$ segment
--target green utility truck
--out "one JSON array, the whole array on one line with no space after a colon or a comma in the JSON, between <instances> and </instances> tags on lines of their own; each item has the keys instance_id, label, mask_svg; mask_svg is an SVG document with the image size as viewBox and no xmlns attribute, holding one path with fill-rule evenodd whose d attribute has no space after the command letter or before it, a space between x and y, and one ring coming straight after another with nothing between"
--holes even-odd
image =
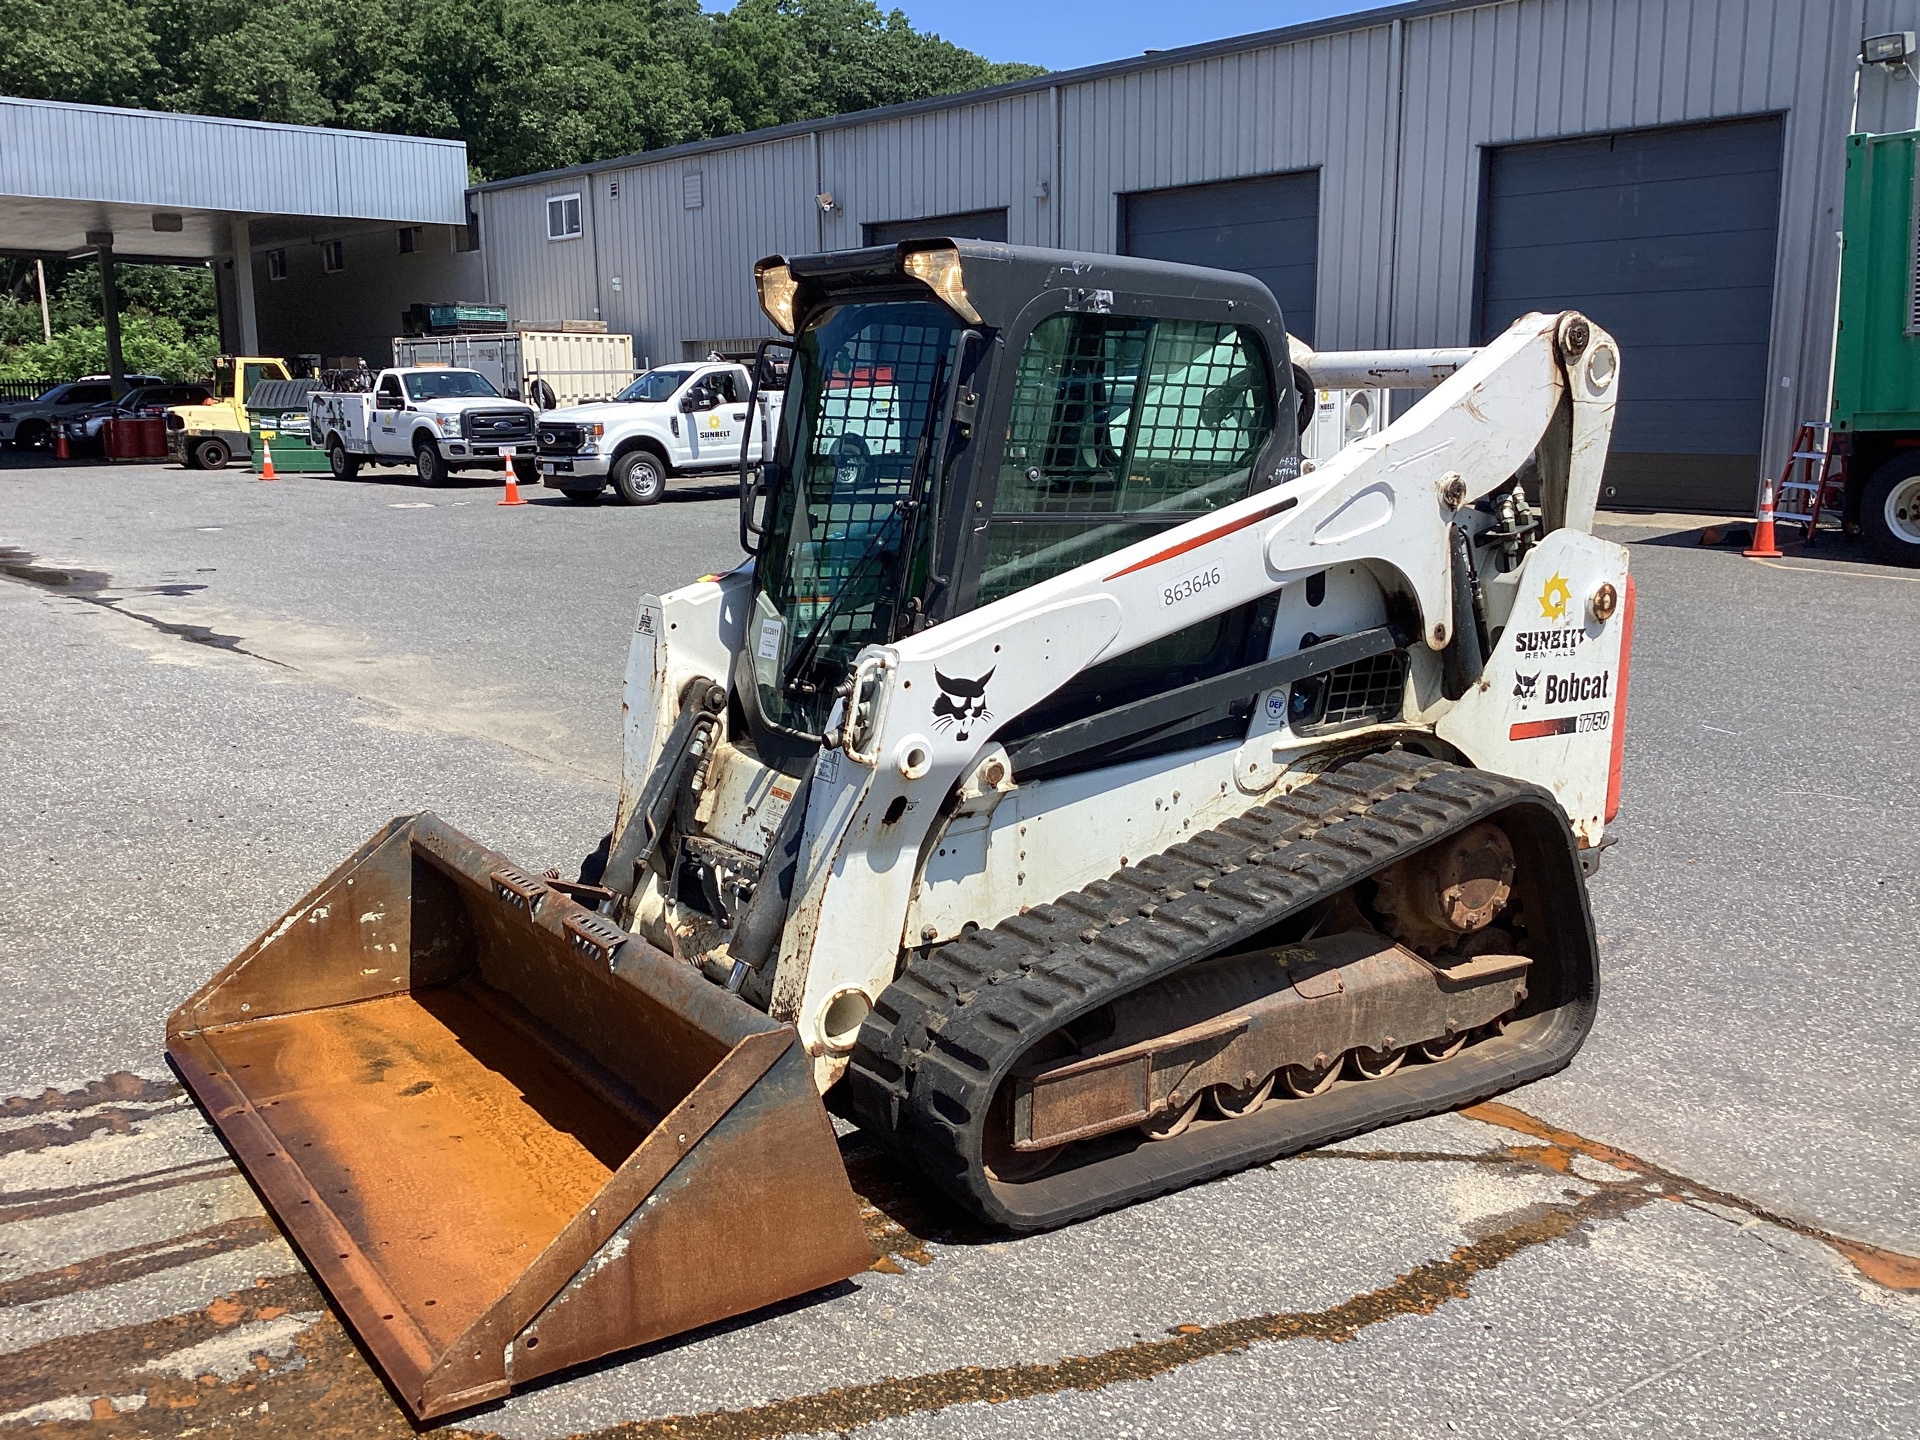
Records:
<instances>
[{"instance_id":1,"label":"green utility truck","mask_svg":"<svg viewBox=\"0 0 1920 1440\"><path fill-rule=\"evenodd\" d=\"M1859 527L1884 559L1920 566L1920 192L1916 192L1916 165L1920 163L1920 131L1878 135L1855 134L1847 140L1841 281L1831 423L1836 449L1847 456L1846 519Z\"/></svg>"}]
</instances>

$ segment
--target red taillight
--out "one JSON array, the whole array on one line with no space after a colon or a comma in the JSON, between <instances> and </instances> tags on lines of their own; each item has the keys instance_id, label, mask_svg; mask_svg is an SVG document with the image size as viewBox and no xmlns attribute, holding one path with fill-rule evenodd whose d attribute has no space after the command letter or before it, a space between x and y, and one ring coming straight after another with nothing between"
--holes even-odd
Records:
<instances>
[{"instance_id":1,"label":"red taillight","mask_svg":"<svg viewBox=\"0 0 1920 1440\"><path fill-rule=\"evenodd\" d=\"M1624 734L1628 700L1629 674L1635 615L1636 596L1634 580L1630 573L1626 578L1624 602L1620 618L1621 630L1616 698L1611 724L1612 731L1610 766L1604 819L1610 824L1619 811L1624 752Z\"/></svg>"}]
</instances>

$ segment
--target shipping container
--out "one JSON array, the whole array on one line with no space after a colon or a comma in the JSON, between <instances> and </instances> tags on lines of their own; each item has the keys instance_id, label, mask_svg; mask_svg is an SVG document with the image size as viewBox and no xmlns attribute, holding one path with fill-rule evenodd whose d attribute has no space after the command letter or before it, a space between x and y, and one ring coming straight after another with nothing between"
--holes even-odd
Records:
<instances>
[{"instance_id":1,"label":"shipping container","mask_svg":"<svg viewBox=\"0 0 1920 1440\"><path fill-rule=\"evenodd\" d=\"M524 330L491 334L397 337L393 340L393 364L397 367L440 365L475 370L488 378L505 395L545 408L564 407L609 398L627 385L634 376L632 336L624 334Z\"/></svg>"}]
</instances>

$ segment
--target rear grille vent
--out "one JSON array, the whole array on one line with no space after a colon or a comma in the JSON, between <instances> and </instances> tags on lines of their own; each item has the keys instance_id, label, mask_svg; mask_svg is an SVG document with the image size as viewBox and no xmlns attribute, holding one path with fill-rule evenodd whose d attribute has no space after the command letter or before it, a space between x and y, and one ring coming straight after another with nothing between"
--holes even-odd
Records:
<instances>
[{"instance_id":1,"label":"rear grille vent","mask_svg":"<svg viewBox=\"0 0 1920 1440\"><path fill-rule=\"evenodd\" d=\"M1292 731L1297 735L1310 736L1371 724L1392 722L1402 717L1408 666L1407 652L1396 650L1316 675L1292 685L1289 701L1289 714Z\"/></svg>"}]
</instances>

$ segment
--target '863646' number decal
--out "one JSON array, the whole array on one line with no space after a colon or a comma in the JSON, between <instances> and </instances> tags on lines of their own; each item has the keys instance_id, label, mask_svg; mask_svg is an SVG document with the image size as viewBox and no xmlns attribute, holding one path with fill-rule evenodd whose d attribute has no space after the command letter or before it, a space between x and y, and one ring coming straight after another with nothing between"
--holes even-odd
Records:
<instances>
[{"instance_id":1,"label":"'863646' number decal","mask_svg":"<svg viewBox=\"0 0 1920 1440\"><path fill-rule=\"evenodd\" d=\"M1186 601L1223 582L1222 569L1216 565L1199 571L1163 588L1163 605L1170 606Z\"/></svg>"}]
</instances>

